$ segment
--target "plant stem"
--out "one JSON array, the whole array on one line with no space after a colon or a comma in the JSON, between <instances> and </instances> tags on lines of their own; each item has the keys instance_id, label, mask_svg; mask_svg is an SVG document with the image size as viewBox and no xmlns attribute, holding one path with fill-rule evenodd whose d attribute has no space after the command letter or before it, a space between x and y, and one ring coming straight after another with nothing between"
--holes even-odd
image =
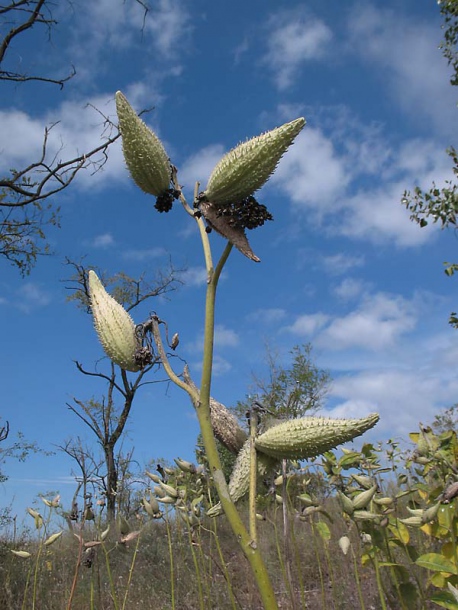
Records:
<instances>
[{"instance_id":1,"label":"plant stem","mask_svg":"<svg viewBox=\"0 0 458 610\"><path fill-rule=\"evenodd\" d=\"M215 270L207 269L208 277L205 310L204 345L203 367L200 391L200 398L196 409L198 417L207 458L220 501L233 532L250 564L265 610L278 610L278 607L272 585L266 567L256 543L248 533L230 496L223 472L213 433L210 416L210 396L213 354L215 315L215 305L217 284L222 270L232 248L232 244L228 243ZM204 243L208 237L205 233Z\"/></svg>"}]
</instances>

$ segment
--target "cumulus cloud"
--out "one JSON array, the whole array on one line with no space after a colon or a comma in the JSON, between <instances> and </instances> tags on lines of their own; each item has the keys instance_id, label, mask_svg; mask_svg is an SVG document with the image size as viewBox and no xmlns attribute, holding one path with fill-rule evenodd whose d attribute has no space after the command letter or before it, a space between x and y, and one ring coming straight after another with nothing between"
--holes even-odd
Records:
<instances>
[{"instance_id":1,"label":"cumulus cloud","mask_svg":"<svg viewBox=\"0 0 458 610\"><path fill-rule=\"evenodd\" d=\"M300 210L312 211L317 218L326 213L335 213L337 199L341 197L350 181L350 175L346 168L346 162L344 157L338 155L330 138L324 135L319 128L306 127L299 135L280 163L272 179L272 183L288 194L295 207Z\"/></svg>"},{"instance_id":2,"label":"cumulus cloud","mask_svg":"<svg viewBox=\"0 0 458 610\"><path fill-rule=\"evenodd\" d=\"M411 14L401 15L398 10L393 11L371 5L358 4L350 13L348 28L350 46L362 61L370 62L373 71L388 83L392 98L412 118L419 117L426 118L446 135L450 133L451 126L456 124L456 96L449 84L450 71L438 47L442 34L438 23L421 22ZM426 90L435 94L425 95Z\"/></svg>"},{"instance_id":3,"label":"cumulus cloud","mask_svg":"<svg viewBox=\"0 0 458 610\"><path fill-rule=\"evenodd\" d=\"M405 438L409 432L417 430L419 422L427 423L432 421L437 410L449 406L455 402L458 388L458 381L452 378L444 379L434 373L427 375L423 371L381 370L377 371L366 371L335 379L330 390L330 396L341 401L329 413L334 417L361 417L375 411L380 413L381 420L373 434L383 439L387 432Z\"/></svg>"},{"instance_id":4,"label":"cumulus cloud","mask_svg":"<svg viewBox=\"0 0 458 610\"><path fill-rule=\"evenodd\" d=\"M193 189L196 181L202 182L202 189L204 189L212 170L221 158L225 152L224 147L220 144L214 144L206 147L197 152L186 159L180 164L178 177L181 184L185 185L189 189Z\"/></svg>"},{"instance_id":5,"label":"cumulus cloud","mask_svg":"<svg viewBox=\"0 0 458 610\"><path fill-rule=\"evenodd\" d=\"M106 248L114 244L114 240L113 236L109 233L104 233L94 237L90 243L91 246L95 248Z\"/></svg>"},{"instance_id":6,"label":"cumulus cloud","mask_svg":"<svg viewBox=\"0 0 458 610\"><path fill-rule=\"evenodd\" d=\"M38 308L46 306L51 302L51 295L39 285L33 282L26 282L17 290L16 305L19 309L26 313L33 311Z\"/></svg>"},{"instance_id":7,"label":"cumulus cloud","mask_svg":"<svg viewBox=\"0 0 458 610\"><path fill-rule=\"evenodd\" d=\"M344 279L337 285L333 287L333 291L337 296L343 300L349 300L354 299L358 297L365 291L367 284L361 280L354 278L349 278Z\"/></svg>"},{"instance_id":8,"label":"cumulus cloud","mask_svg":"<svg viewBox=\"0 0 458 610\"><path fill-rule=\"evenodd\" d=\"M382 293L378 293L370 295L364 295L359 306L348 314L331 318L328 314L320 312L298 316L294 323L286 328L290 333L309 338L314 336L314 344L318 347L330 350L342 350L354 348L376 351L393 347L401 336L411 331L416 325L418 310L418 306L414 299L410 301L398 295L389 295Z\"/></svg>"},{"instance_id":9,"label":"cumulus cloud","mask_svg":"<svg viewBox=\"0 0 458 610\"><path fill-rule=\"evenodd\" d=\"M152 247L154 248L142 249L130 249L123 252L121 256L125 260L140 262L149 260L161 257L166 254L166 249L159 247Z\"/></svg>"},{"instance_id":10,"label":"cumulus cloud","mask_svg":"<svg viewBox=\"0 0 458 610\"><path fill-rule=\"evenodd\" d=\"M362 267L365 261L363 256L359 256L349 255L341 252L334 255L323 256L320 261L326 272L332 275L343 275L352 269Z\"/></svg>"},{"instance_id":11,"label":"cumulus cloud","mask_svg":"<svg viewBox=\"0 0 458 610\"><path fill-rule=\"evenodd\" d=\"M326 54L326 50L332 38L332 33L330 29L323 21L304 11L282 11L271 16L266 27L268 33L266 37L268 49L262 60L267 65L273 73L275 82L278 89L283 90L287 88L292 84L295 77L305 63L320 59Z\"/></svg>"}]
</instances>

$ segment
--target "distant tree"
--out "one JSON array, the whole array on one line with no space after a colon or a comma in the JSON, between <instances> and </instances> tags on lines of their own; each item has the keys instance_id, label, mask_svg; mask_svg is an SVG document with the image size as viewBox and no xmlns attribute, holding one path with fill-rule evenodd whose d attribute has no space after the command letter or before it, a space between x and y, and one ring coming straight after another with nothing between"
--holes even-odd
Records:
<instances>
[{"instance_id":1,"label":"distant tree","mask_svg":"<svg viewBox=\"0 0 458 610\"><path fill-rule=\"evenodd\" d=\"M51 226L59 226L60 211L54 200L57 195L71 184L80 170L89 169L93 173L101 169L106 161L109 146L119 138L118 128L107 117L100 113L103 125L100 145L68 159L62 159L59 152L50 153L48 143L49 135L55 124L44 127L43 144L38 158L34 159L24 168L12 168L7 176L0 176L0 255L19 270L22 276L28 274L36 263L38 256L49 254L50 250L45 230ZM0 7L0 80L4 86L16 86L20 83L39 82L57 86L61 90L67 81L75 76L76 72L72 65L65 75L30 74L20 61L22 72L18 72L16 62L12 63L10 51L18 40L37 28L45 29L50 40L53 30L59 25L52 15L56 4L50 0L11 0ZM144 8L146 14L148 7L142 0L134 0ZM75 10L74 6L69 3L69 10ZM2 148L9 144L2 141ZM8 99L5 91L3 99Z\"/></svg>"},{"instance_id":2,"label":"distant tree","mask_svg":"<svg viewBox=\"0 0 458 610\"><path fill-rule=\"evenodd\" d=\"M432 427L439 433L448 432L446 431L454 430L458 432L458 403L457 403L435 415L434 419L432 423Z\"/></svg>"},{"instance_id":3,"label":"distant tree","mask_svg":"<svg viewBox=\"0 0 458 610\"><path fill-rule=\"evenodd\" d=\"M267 419L271 416L282 419L291 419L314 413L321 407L331 379L329 373L316 365L313 358L311 344L296 346L290 351L291 363L287 368L279 363L279 355L268 346L266 357L268 369L267 379L255 375L253 381L253 393L242 401L238 402L234 410L240 419L246 418L254 400L260 402L267 412Z\"/></svg>"},{"instance_id":4,"label":"distant tree","mask_svg":"<svg viewBox=\"0 0 458 610\"><path fill-rule=\"evenodd\" d=\"M95 436L102 449L105 471L103 486L106 496L107 516L109 520L114 520L121 495L119 470L125 467L125 462L117 449L120 440L124 434L133 403L139 389L145 385L162 381L147 379L146 375L151 371L159 369L159 358L153 354L152 362L142 370L131 380L122 368L110 361L109 370L105 373L87 370L81 363L76 362L77 369L84 375L98 378L106 384L107 388L106 394L100 399L81 400L75 397L72 403L67 404L68 408L84 422ZM168 272L159 272L153 283L149 283L144 276L135 279L121 273L104 280L105 284L112 285L111 294L129 311L135 308L141 303L154 297L166 295L175 290L180 283L175 269L170 265ZM90 314L87 277L89 269L81 264L66 260L75 273L66 281L72 293L69 298ZM69 448L74 448L74 444L70 444Z\"/></svg>"}]
</instances>

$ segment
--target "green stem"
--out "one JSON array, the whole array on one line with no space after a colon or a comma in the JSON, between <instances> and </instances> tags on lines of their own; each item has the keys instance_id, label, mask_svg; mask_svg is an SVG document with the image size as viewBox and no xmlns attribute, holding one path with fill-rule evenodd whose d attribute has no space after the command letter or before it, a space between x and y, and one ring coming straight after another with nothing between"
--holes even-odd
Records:
<instances>
[{"instance_id":1,"label":"green stem","mask_svg":"<svg viewBox=\"0 0 458 610\"><path fill-rule=\"evenodd\" d=\"M171 590L172 606L172 610L175 610L175 581L174 568L173 553L171 536L170 523L169 525L168 514L165 519L167 533L168 545L170 561L170 572Z\"/></svg>"},{"instance_id":2,"label":"green stem","mask_svg":"<svg viewBox=\"0 0 458 610\"><path fill-rule=\"evenodd\" d=\"M256 498L257 476L257 459L255 443L258 421L258 415L256 409L252 407L250 417L250 477L249 500L249 527L251 539L257 544L256 517Z\"/></svg>"},{"instance_id":3,"label":"green stem","mask_svg":"<svg viewBox=\"0 0 458 610\"><path fill-rule=\"evenodd\" d=\"M140 533L137 537L136 543L131 563L129 571L128 580L126 585L126 589L122 606L122 610L125 610L130 589L131 582L133 577L134 568L139 548L140 538Z\"/></svg>"},{"instance_id":4,"label":"green stem","mask_svg":"<svg viewBox=\"0 0 458 610\"><path fill-rule=\"evenodd\" d=\"M255 541L251 537L247 531L234 504L231 500L223 472L212 428L210 416L210 396L213 354L216 290L219 277L232 248L232 244L228 243L215 270L207 267L208 279L205 310L204 345L203 367L200 391L200 398L196 409L208 462L222 507L230 524L231 528L251 566L253 573L265 610L279 610L270 578L260 552Z\"/></svg>"}]
</instances>

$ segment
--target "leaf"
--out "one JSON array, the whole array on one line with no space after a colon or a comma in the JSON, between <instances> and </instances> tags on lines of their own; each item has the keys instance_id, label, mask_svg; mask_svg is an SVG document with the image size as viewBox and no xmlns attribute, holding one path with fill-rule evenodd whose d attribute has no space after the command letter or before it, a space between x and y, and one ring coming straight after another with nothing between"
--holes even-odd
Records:
<instances>
[{"instance_id":1,"label":"leaf","mask_svg":"<svg viewBox=\"0 0 458 610\"><path fill-rule=\"evenodd\" d=\"M434 594L430 599L431 601L435 603L441 607L451 610L458 610L458 602L455 600L453 595L448 591L441 591Z\"/></svg>"},{"instance_id":2,"label":"leaf","mask_svg":"<svg viewBox=\"0 0 458 610\"><path fill-rule=\"evenodd\" d=\"M404 544L408 544L410 540L410 533L407 526L403 523L396 519L395 523L389 525L389 529L393 536Z\"/></svg>"},{"instance_id":3,"label":"leaf","mask_svg":"<svg viewBox=\"0 0 458 610\"><path fill-rule=\"evenodd\" d=\"M437 553L429 553L423 555L419 557L415 563L418 565L434 572L443 572L456 575L458 574L458 570L456 566L453 562L446 558L442 555Z\"/></svg>"},{"instance_id":4,"label":"leaf","mask_svg":"<svg viewBox=\"0 0 458 610\"><path fill-rule=\"evenodd\" d=\"M328 525L324 522L321 521L316 523L316 527L322 539L322 540L327 541L326 542L330 540L331 536L331 533Z\"/></svg>"}]
</instances>

